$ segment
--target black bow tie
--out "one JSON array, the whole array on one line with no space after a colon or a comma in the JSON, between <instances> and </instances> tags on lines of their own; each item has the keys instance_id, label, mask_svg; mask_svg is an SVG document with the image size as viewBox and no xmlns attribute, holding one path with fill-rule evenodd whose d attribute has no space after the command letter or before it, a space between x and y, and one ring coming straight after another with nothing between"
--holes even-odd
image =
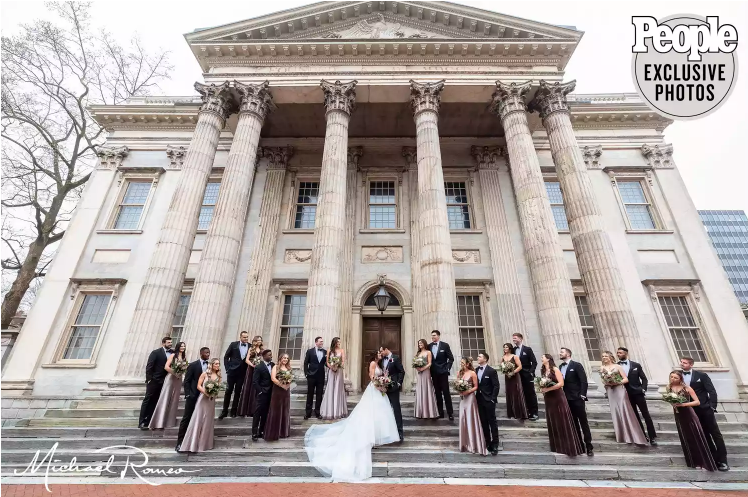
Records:
<instances>
[{"instance_id":1,"label":"black bow tie","mask_svg":"<svg viewBox=\"0 0 748 497\"><path fill-rule=\"evenodd\" d=\"M568 365L568 363L564 362L563 361L560 365L560 367L564 367Z\"/></svg>"},{"instance_id":2,"label":"black bow tie","mask_svg":"<svg viewBox=\"0 0 748 497\"><path fill-rule=\"evenodd\" d=\"M618 364L621 365L625 365L629 363L626 361L619 361Z\"/></svg>"},{"instance_id":3,"label":"black bow tie","mask_svg":"<svg viewBox=\"0 0 748 497\"><path fill-rule=\"evenodd\" d=\"M481 371L483 368L483 366L479 366L477 369L477 371Z\"/></svg>"},{"instance_id":4,"label":"black bow tie","mask_svg":"<svg viewBox=\"0 0 748 497\"><path fill-rule=\"evenodd\" d=\"M690 372L683 372L683 375L689 375L692 373Z\"/></svg>"},{"instance_id":5,"label":"black bow tie","mask_svg":"<svg viewBox=\"0 0 748 497\"><path fill-rule=\"evenodd\" d=\"M245 343L240 343L240 346L244 347L248 345Z\"/></svg>"},{"instance_id":6,"label":"black bow tie","mask_svg":"<svg viewBox=\"0 0 748 497\"><path fill-rule=\"evenodd\" d=\"M203 365L207 365L207 361L203 360L202 363Z\"/></svg>"}]
</instances>

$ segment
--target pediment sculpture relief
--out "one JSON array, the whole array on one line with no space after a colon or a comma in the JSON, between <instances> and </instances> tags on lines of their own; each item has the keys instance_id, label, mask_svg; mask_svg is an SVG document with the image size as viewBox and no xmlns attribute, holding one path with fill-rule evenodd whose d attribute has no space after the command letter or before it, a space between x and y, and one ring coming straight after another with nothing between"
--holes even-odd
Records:
<instances>
[{"instance_id":1,"label":"pediment sculpture relief","mask_svg":"<svg viewBox=\"0 0 748 497\"><path fill-rule=\"evenodd\" d=\"M322 35L322 38L341 39L385 39L408 38L412 39L437 37L438 35L421 30L416 29L403 26L403 24L386 21L382 15L380 13L372 19L359 21L359 23L347 29L339 31L333 31Z\"/></svg>"}]
</instances>

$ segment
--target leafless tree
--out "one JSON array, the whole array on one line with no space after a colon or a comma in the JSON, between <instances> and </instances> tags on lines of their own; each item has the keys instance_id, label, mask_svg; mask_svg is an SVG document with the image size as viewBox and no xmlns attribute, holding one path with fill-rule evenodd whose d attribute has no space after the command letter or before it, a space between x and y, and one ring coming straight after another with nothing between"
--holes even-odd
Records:
<instances>
[{"instance_id":1,"label":"leafless tree","mask_svg":"<svg viewBox=\"0 0 748 497\"><path fill-rule=\"evenodd\" d=\"M58 18L54 21L39 20L22 26L18 35L2 37L2 96L0 123L2 140L2 213L3 276L2 327L6 328L21 305L32 282L44 276L53 254L53 245L63 237L71 214L96 161L97 150L105 140L106 130L97 124L86 108L92 104L118 104L132 96L148 95L169 75L168 51L148 52L135 36L127 46L120 45L106 32L94 32L90 20L91 5L87 3L66 2L45 4ZM6 287L5 280L13 282Z\"/></svg>"}]
</instances>

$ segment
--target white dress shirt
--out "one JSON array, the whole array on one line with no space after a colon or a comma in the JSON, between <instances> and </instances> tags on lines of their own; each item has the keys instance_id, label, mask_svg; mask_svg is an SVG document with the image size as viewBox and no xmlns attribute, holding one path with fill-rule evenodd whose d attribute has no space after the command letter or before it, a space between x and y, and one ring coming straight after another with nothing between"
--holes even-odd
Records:
<instances>
[{"instance_id":1,"label":"white dress shirt","mask_svg":"<svg viewBox=\"0 0 748 497\"><path fill-rule=\"evenodd\" d=\"M390 359L391 361L392 355L393 354L389 354L389 355L385 357L383 361L384 371L386 372Z\"/></svg>"},{"instance_id":2,"label":"white dress shirt","mask_svg":"<svg viewBox=\"0 0 748 497\"><path fill-rule=\"evenodd\" d=\"M628 376L630 369L630 362L627 358L625 361L619 361L619 364L622 368L626 374Z\"/></svg>"},{"instance_id":3,"label":"white dress shirt","mask_svg":"<svg viewBox=\"0 0 748 497\"><path fill-rule=\"evenodd\" d=\"M208 362L207 360L202 360L201 358L201 363L202 371L204 372L207 370Z\"/></svg>"},{"instance_id":4,"label":"white dress shirt","mask_svg":"<svg viewBox=\"0 0 748 497\"><path fill-rule=\"evenodd\" d=\"M515 354L516 355L521 358L522 350L523 345L521 343L517 348Z\"/></svg>"},{"instance_id":5,"label":"white dress shirt","mask_svg":"<svg viewBox=\"0 0 748 497\"><path fill-rule=\"evenodd\" d=\"M690 386L691 380L693 375L693 371L692 370L688 372L684 371L683 372L684 383L689 386ZM685 374L688 373L690 374Z\"/></svg>"},{"instance_id":6,"label":"white dress shirt","mask_svg":"<svg viewBox=\"0 0 748 497\"><path fill-rule=\"evenodd\" d=\"M563 362L559 365L559 369L562 373L562 376L565 380L566 373L568 369L568 362Z\"/></svg>"},{"instance_id":7,"label":"white dress shirt","mask_svg":"<svg viewBox=\"0 0 748 497\"><path fill-rule=\"evenodd\" d=\"M163 347L163 349L167 358L168 359L173 353L174 352L170 352L166 347Z\"/></svg>"},{"instance_id":8,"label":"white dress shirt","mask_svg":"<svg viewBox=\"0 0 748 497\"><path fill-rule=\"evenodd\" d=\"M320 348L316 348L316 355L319 362L322 362L323 356L322 350Z\"/></svg>"},{"instance_id":9,"label":"white dress shirt","mask_svg":"<svg viewBox=\"0 0 748 497\"><path fill-rule=\"evenodd\" d=\"M438 353L440 342L441 341L436 341L438 342L432 342L431 346L431 350L433 358L435 359Z\"/></svg>"},{"instance_id":10,"label":"white dress shirt","mask_svg":"<svg viewBox=\"0 0 748 497\"><path fill-rule=\"evenodd\" d=\"M240 342L239 345L240 355L243 361L246 357L248 352L248 343L246 343Z\"/></svg>"},{"instance_id":11,"label":"white dress shirt","mask_svg":"<svg viewBox=\"0 0 748 497\"><path fill-rule=\"evenodd\" d=\"M477 373L478 382L479 384L482 380L483 375L485 371L485 366L479 366Z\"/></svg>"}]
</instances>

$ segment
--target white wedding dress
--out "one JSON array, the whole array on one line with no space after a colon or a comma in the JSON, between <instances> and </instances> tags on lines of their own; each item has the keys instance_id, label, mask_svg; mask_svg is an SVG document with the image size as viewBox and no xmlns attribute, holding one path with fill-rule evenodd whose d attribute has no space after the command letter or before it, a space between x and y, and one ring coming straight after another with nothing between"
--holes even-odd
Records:
<instances>
[{"instance_id":1,"label":"white wedding dress","mask_svg":"<svg viewBox=\"0 0 748 497\"><path fill-rule=\"evenodd\" d=\"M372 477L372 461L371 448L376 445L383 445L399 441L399 436L394 415L387 396L378 391L371 382L365 390L359 402L346 419L330 424L318 424L310 427L305 436L305 447L309 460L320 473L337 481L359 481ZM377 377L383 373L378 366L376 370Z\"/></svg>"}]
</instances>

